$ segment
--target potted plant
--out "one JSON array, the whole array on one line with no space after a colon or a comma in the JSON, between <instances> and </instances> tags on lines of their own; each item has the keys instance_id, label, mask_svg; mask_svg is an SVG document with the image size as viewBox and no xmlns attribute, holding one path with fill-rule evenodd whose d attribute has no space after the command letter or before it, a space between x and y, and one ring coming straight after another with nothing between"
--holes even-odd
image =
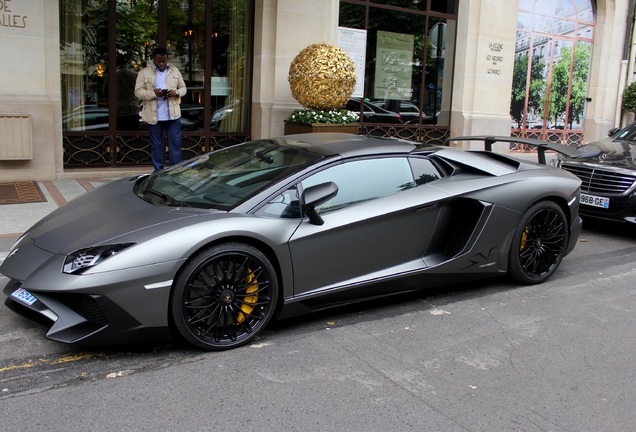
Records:
<instances>
[{"instance_id":1,"label":"potted plant","mask_svg":"<svg viewBox=\"0 0 636 432\"><path fill-rule=\"evenodd\" d=\"M359 133L358 114L344 108L352 93L356 82L355 65L346 52L337 46L321 43L311 45L303 50L295 57L290 66L288 79L292 95L303 107L292 112L285 122L285 134L292 134L312 132L336 132Z\"/></svg>"}]
</instances>

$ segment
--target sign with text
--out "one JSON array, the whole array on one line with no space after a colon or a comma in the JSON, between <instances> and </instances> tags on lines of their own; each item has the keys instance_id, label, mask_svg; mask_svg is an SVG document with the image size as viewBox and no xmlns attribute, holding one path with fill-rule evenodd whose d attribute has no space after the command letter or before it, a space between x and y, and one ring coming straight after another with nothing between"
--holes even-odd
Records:
<instances>
[{"instance_id":1,"label":"sign with text","mask_svg":"<svg viewBox=\"0 0 636 432\"><path fill-rule=\"evenodd\" d=\"M338 36L337 45L347 53L355 65L356 75L356 84L353 91L352 96L362 98L364 91L364 77L366 57L367 30L348 28L342 27L338 27Z\"/></svg>"},{"instance_id":2,"label":"sign with text","mask_svg":"<svg viewBox=\"0 0 636 432\"><path fill-rule=\"evenodd\" d=\"M20 0L0 0L0 27L15 28L20 28L22 29L27 27L27 21L28 17L17 13L13 11L15 4L20 2Z\"/></svg>"},{"instance_id":3,"label":"sign with text","mask_svg":"<svg viewBox=\"0 0 636 432\"><path fill-rule=\"evenodd\" d=\"M494 42L492 41L488 43L488 47L486 57L486 71L488 75L492 75L499 76L501 73L501 62L502 64L504 59L503 54L503 50L504 44L500 42Z\"/></svg>"},{"instance_id":4,"label":"sign with text","mask_svg":"<svg viewBox=\"0 0 636 432\"><path fill-rule=\"evenodd\" d=\"M379 99L410 100L412 92L411 82L412 80L414 36L412 35L381 31L377 31L377 35L375 80L374 89L374 98Z\"/></svg>"}]
</instances>

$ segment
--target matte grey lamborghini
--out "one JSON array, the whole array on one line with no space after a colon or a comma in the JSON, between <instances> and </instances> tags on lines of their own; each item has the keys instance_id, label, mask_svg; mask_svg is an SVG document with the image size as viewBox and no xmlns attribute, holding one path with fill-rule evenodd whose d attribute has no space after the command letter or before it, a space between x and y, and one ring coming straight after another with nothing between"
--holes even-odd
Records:
<instances>
[{"instance_id":1,"label":"matte grey lamborghini","mask_svg":"<svg viewBox=\"0 0 636 432\"><path fill-rule=\"evenodd\" d=\"M407 291L506 274L523 285L546 281L576 244L581 225L578 213L580 180L565 170L515 159L489 151L467 151L445 146L429 146L396 139L379 139L343 134L318 133L257 140L216 151L152 174L117 180L75 199L38 222L15 243L0 269L10 280L4 290L8 307L43 318L48 324L47 338L68 343L100 344L169 338L173 333L200 348L215 350L237 347L254 339L274 316L284 317ZM552 149L574 152L567 147L544 143ZM492 137L470 137L483 140L491 147Z\"/></svg>"}]
</instances>

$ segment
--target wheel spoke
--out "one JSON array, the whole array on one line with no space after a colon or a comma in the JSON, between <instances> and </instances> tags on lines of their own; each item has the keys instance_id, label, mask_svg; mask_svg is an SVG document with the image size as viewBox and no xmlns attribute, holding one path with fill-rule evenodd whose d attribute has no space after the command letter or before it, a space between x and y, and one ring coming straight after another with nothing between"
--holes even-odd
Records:
<instances>
[{"instance_id":1,"label":"wheel spoke","mask_svg":"<svg viewBox=\"0 0 636 432\"><path fill-rule=\"evenodd\" d=\"M557 213L552 210L543 210L535 215L527 224L519 255L523 267L526 272L533 276L539 276L549 271L557 262L565 247L565 225Z\"/></svg>"},{"instance_id":2,"label":"wheel spoke","mask_svg":"<svg viewBox=\"0 0 636 432\"><path fill-rule=\"evenodd\" d=\"M198 338L220 344L235 342L248 338L266 317L265 311L269 311L272 306L271 287L267 272L260 263L245 253L229 253L213 257L200 265L190 277L184 293L183 310L187 324Z\"/></svg>"}]
</instances>

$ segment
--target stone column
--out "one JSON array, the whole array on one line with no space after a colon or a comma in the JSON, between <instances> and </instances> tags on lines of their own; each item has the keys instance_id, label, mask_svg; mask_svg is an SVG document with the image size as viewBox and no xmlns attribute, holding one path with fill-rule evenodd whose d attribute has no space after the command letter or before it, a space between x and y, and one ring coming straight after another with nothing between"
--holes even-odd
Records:
<instances>
[{"instance_id":1,"label":"stone column","mask_svg":"<svg viewBox=\"0 0 636 432\"><path fill-rule=\"evenodd\" d=\"M585 129L585 141L589 142L605 138L608 132L615 124L621 116L620 107L622 96L620 82L625 80L625 76L621 76L621 71L625 72L623 65L623 54L626 42L627 22L627 12L629 8L629 0L599 0L597 4L596 23L588 96L591 100L587 105L584 125Z\"/></svg>"},{"instance_id":2,"label":"stone column","mask_svg":"<svg viewBox=\"0 0 636 432\"><path fill-rule=\"evenodd\" d=\"M252 109L252 138L258 138L283 135L284 121L293 110L300 107L292 97L288 81L287 81L289 66L296 55L308 45L321 42L335 44L337 39L339 0L257 0L255 11L255 48Z\"/></svg>"},{"instance_id":3,"label":"stone column","mask_svg":"<svg viewBox=\"0 0 636 432\"><path fill-rule=\"evenodd\" d=\"M12 0L0 3L0 21L0 43L2 47L2 60L0 64L0 76L2 80L2 91L0 95L0 113L3 117L0 143L4 147L0 164L0 181L33 180L51 179L63 171L62 152L59 28L59 5L57 0ZM29 152L20 152L18 147L12 150L9 146L20 146Z\"/></svg>"},{"instance_id":4,"label":"stone column","mask_svg":"<svg viewBox=\"0 0 636 432\"><path fill-rule=\"evenodd\" d=\"M510 106L517 23L518 0L472 0L459 2L457 29L457 37L451 117L451 136L472 135L498 135L509 136L511 127ZM482 148L483 144L467 142L451 143L456 146L468 148ZM507 151L509 144L495 144L497 151Z\"/></svg>"}]
</instances>

